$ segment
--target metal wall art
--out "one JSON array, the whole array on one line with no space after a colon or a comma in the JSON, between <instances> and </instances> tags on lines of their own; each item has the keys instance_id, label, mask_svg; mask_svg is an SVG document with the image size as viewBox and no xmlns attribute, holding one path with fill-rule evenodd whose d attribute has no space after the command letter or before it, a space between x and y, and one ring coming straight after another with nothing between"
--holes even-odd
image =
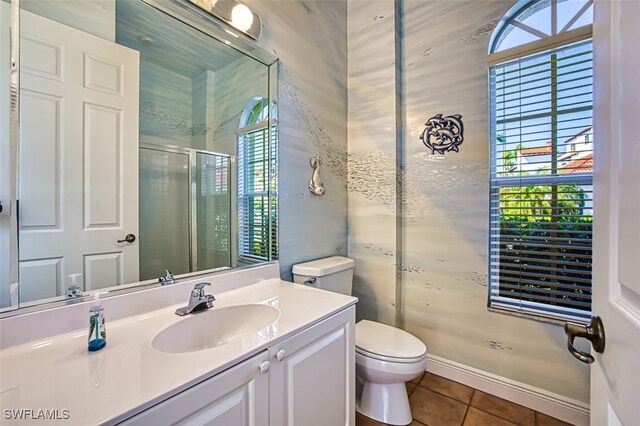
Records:
<instances>
[{"instance_id":1,"label":"metal wall art","mask_svg":"<svg viewBox=\"0 0 640 426\"><path fill-rule=\"evenodd\" d=\"M426 147L430 149L433 155L436 152L442 154L449 151L459 152L459 146L463 141L463 129L462 116L459 114L443 117L443 114L437 114L425 122L426 127L420 137Z\"/></svg>"},{"instance_id":2,"label":"metal wall art","mask_svg":"<svg viewBox=\"0 0 640 426\"><path fill-rule=\"evenodd\" d=\"M312 194L319 196L325 195L325 187L320 177L319 169L322 162L321 157L315 156L317 157L311 157L310 161L310 165L313 169L312 179L309 182L309 189Z\"/></svg>"}]
</instances>

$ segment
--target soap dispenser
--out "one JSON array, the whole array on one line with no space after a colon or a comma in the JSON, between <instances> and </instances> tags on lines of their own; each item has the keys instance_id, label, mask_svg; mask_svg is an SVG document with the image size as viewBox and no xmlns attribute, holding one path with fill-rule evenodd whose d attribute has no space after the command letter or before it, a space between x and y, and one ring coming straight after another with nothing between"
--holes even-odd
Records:
<instances>
[{"instance_id":1,"label":"soap dispenser","mask_svg":"<svg viewBox=\"0 0 640 426\"><path fill-rule=\"evenodd\" d=\"M100 350L106 346L106 332L104 312L104 308L100 300L100 293L96 293L94 296L94 301L91 306L90 311L88 341L88 351L92 352Z\"/></svg>"},{"instance_id":2,"label":"soap dispenser","mask_svg":"<svg viewBox=\"0 0 640 426\"><path fill-rule=\"evenodd\" d=\"M70 285L66 292L66 299L75 299L83 296L83 293L79 284L78 283L78 278L83 276L80 272L75 274L69 274L68 277L70 281Z\"/></svg>"}]
</instances>

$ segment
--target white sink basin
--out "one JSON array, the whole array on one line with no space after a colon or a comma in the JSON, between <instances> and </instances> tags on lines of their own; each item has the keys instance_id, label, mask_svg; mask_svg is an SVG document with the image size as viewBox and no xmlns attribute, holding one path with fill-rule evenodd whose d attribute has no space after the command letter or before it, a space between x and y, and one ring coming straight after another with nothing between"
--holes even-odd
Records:
<instances>
[{"instance_id":1,"label":"white sink basin","mask_svg":"<svg viewBox=\"0 0 640 426\"><path fill-rule=\"evenodd\" d=\"M186 318L164 329L153 338L152 345L158 351L169 353L181 353L198 351L212 348L229 342L233 340L259 332L275 322L280 317L280 310L269 305L259 304L249 304L218 308L214 307L204 312L190 315Z\"/></svg>"}]
</instances>

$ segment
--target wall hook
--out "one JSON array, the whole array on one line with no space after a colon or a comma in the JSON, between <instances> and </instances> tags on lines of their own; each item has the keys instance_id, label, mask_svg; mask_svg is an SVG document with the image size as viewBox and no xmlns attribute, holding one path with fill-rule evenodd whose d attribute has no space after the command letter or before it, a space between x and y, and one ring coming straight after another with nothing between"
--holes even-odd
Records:
<instances>
[{"instance_id":1,"label":"wall hook","mask_svg":"<svg viewBox=\"0 0 640 426\"><path fill-rule=\"evenodd\" d=\"M325 195L325 187L322 181L321 181L319 169L322 162L321 157L316 156L310 158L310 165L313 169L312 179L309 182L309 189L312 194L319 196Z\"/></svg>"}]
</instances>

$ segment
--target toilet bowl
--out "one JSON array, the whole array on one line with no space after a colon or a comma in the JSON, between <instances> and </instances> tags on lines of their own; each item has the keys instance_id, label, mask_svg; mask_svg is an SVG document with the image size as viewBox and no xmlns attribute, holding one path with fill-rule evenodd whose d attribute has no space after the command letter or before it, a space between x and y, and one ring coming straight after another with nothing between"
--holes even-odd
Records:
<instances>
[{"instance_id":1,"label":"toilet bowl","mask_svg":"<svg viewBox=\"0 0 640 426\"><path fill-rule=\"evenodd\" d=\"M399 425L405 425L411 423L412 417L405 383L421 375L426 370L426 346L418 339L412 335L400 329L372 321L362 320L356 324L356 376L360 380L361 388L355 410L366 416L388 424Z\"/></svg>"},{"instance_id":2,"label":"toilet bowl","mask_svg":"<svg viewBox=\"0 0 640 426\"><path fill-rule=\"evenodd\" d=\"M406 331L387 325L367 320L362 320L356 324L355 336L356 344L356 378L359 386L356 398L356 410L363 415L388 424L397 425L406 425L412 422L412 417L405 382L420 376L426 369L427 355L424 343ZM350 295L352 286L353 270L355 263L351 258L336 256L294 265L293 270L294 282L301 283L318 288Z\"/></svg>"}]
</instances>

